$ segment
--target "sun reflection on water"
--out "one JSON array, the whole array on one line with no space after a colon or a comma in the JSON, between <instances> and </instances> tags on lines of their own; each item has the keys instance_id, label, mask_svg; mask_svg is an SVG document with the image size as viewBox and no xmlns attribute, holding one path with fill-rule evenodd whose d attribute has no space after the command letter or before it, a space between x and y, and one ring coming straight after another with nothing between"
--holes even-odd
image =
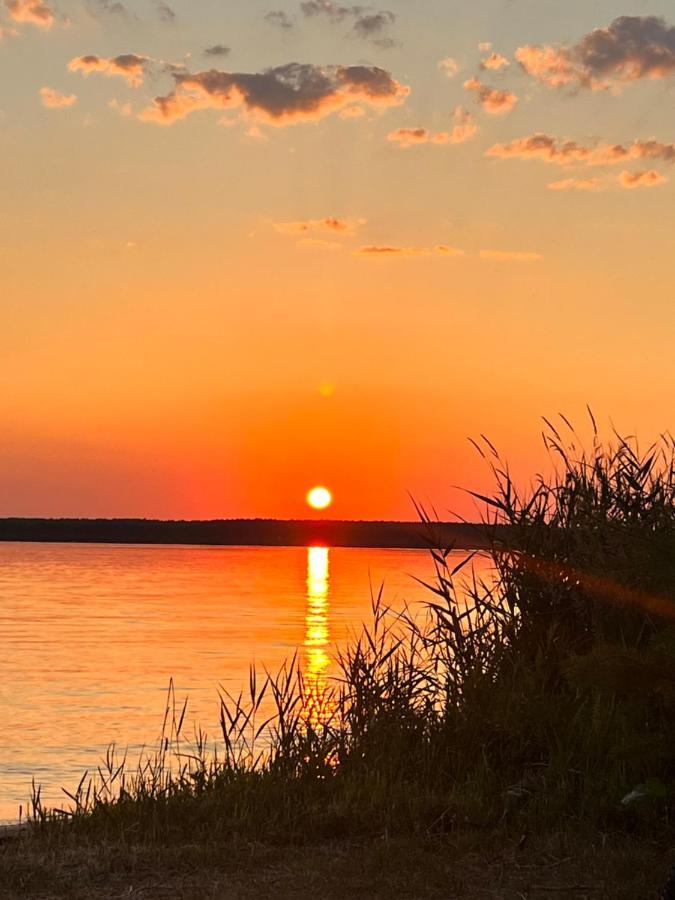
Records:
<instances>
[{"instance_id":1,"label":"sun reflection on water","mask_svg":"<svg viewBox=\"0 0 675 900\"><path fill-rule=\"evenodd\" d=\"M309 721L315 726L324 723L329 716L328 683L328 672L330 661L328 650L330 639L329 612L329 549L325 547L308 547L307 579L307 600L305 646L305 665L304 678L306 711Z\"/></svg>"}]
</instances>

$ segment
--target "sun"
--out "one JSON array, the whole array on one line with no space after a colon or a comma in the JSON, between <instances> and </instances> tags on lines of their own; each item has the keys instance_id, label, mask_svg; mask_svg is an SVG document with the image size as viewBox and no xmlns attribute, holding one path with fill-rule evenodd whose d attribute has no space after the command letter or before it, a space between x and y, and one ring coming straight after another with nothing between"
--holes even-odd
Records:
<instances>
[{"instance_id":1,"label":"sun","mask_svg":"<svg viewBox=\"0 0 675 900\"><path fill-rule=\"evenodd\" d=\"M309 506L316 510L324 510L331 506L333 499L332 493L326 487L317 486L310 490L307 495L306 499Z\"/></svg>"}]
</instances>

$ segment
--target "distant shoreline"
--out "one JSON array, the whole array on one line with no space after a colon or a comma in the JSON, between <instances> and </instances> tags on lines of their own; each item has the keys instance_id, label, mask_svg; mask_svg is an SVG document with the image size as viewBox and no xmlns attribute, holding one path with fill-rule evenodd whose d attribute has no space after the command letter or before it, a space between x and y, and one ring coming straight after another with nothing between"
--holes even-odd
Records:
<instances>
[{"instance_id":1,"label":"distant shoreline","mask_svg":"<svg viewBox=\"0 0 675 900\"><path fill-rule=\"evenodd\" d=\"M383 521L293 520L252 519L197 521L167 521L136 519L62 519L0 518L0 542L184 545L290 547L324 544L332 547L390 549L423 549L431 546L466 550L485 549L489 544L487 526L477 524L404 522Z\"/></svg>"}]
</instances>

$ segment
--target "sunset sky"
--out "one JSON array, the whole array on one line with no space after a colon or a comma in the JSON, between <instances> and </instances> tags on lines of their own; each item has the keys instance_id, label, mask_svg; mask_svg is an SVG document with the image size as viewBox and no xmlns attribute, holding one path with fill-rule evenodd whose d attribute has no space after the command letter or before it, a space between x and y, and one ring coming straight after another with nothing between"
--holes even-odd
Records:
<instances>
[{"instance_id":1,"label":"sunset sky","mask_svg":"<svg viewBox=\"0 0 675 900\"><path fill-rule=\"evenodd\" d=\"M326 484L336 497L330 515L340 518L408 518L414 516L409 495L470 517L473 506L455 486L486 488L485 467L466 438L486 433L525 480L543 464L539 416L562 412L581 422L588 402L602 423L649 438L671 426L675 385L675 18L672 1L554 0L383 0L383 6L353 6L319 0L192 0L0 0L0 515L186 517L303 517L309 488Z\"/></svg>"}]
</instances>

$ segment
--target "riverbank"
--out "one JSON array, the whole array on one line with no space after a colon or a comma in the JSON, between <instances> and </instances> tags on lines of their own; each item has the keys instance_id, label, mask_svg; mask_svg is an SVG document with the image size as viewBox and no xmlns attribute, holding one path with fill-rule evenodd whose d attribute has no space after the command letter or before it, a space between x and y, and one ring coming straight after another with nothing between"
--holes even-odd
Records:
<instances>
[{"instance_id":1,"label":"riverbank","mask_svg":"<svg viewBox=\"0 0 675 900\"><path fill-rule=\"evenodd\" d=\"M554 897L576 900L654 900L664 883L675 856L668 844L609 834L581 835L574 832L511 836L503 832L465 832L453 835L390 839L382 834L367 840L335 841L299 847L278 847L253 843L207 843L145 848L119 844L51 846L29 840L0 846L0 900L120 900L127 897L143 900L257 900L268 897L277 900L423 900L430 897L451 900L549 900Z\"/></svg>"}]
</instances>

